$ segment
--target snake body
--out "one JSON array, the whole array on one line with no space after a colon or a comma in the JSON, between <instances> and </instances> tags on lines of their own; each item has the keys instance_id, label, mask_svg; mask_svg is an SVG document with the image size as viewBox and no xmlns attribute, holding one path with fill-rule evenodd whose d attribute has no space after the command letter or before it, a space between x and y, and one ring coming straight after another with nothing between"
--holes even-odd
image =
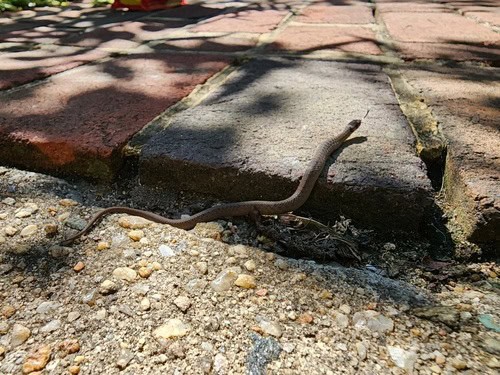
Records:
<instances>
[{"instance_id":1,"label":"snake body","mask_svg":"<svg viewBox=\"0 0 500 375\"><path fill-rule=\"evenodd\" d=\"M278 201L265 201L257 200L223 204L209 208L186 218L176 219L167 218L148 211L126 207L113 206L102 210L92 217L86 227L79 232L60 243L63 245L70 244L79 237L89 232L97 220L108 214L123 213L141 217L157 223L168 224L178 228L187 230L192 228L198 223L211 221L226 217L244 216L253 214L257 212L263 215L276 215L285 213L296 210L304 204L308 198L329 156L342 145L345 140L361 125L361 120L352 120L342 132L336 136L322 143L316 152L305 172L295 192L288 198Z\"/></svg>"}]
</instances>

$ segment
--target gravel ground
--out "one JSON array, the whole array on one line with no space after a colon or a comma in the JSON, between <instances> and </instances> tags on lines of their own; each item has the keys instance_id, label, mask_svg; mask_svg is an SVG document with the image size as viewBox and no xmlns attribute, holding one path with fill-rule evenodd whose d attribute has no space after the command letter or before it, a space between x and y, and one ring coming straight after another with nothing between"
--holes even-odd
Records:
<instances>
[{"instance_id":1,"label":"gravel ground","mask_svg":"<svg viewBox=\"0 0 500 375\"><path fill-rule=\"evenodd\" d=\"M390 263L405 264L397 271L367 264L375 255L361 253L361 261L346 267L332 261L321 263L310 260L284 257L278 245L260 235L245 222L221 222L200 224L190 232L124 215L113 215L106 218L86 237L70 247L58 246L59 241L82 227L97 208L118 203L151 209L163 206L161 213L175 214L189 197L160 194L132 188L118 193L83 183L73 184L53 177L0 167L0 374L85 374L304 374L439 374L443 373L498 374L500 347L498 266L493 263L458 264L454 261L435 261L420 255L429 245L413 244L415 251L409 251L406 244L389 241L371 244L368 248ZM191 208L198 209L212 202L198 202ZM353 229L349 232L361 238L363 233Z\"/></svg>"}]
</instances>

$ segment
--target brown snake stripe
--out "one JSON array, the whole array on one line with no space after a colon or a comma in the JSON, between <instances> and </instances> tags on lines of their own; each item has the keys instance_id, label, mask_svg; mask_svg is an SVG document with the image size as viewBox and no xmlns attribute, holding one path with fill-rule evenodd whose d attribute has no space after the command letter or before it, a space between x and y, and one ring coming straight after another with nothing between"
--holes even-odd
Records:
<instances>
[{"instance_id":1,"label":"brown snake stripe","mask_svg":"<svg viewBox=\"0 0 500 375\"><path fill-rule=\"evenodd\" d=\"M329 156L342 145L345 140L361 125L361 120L352 120L341 133L321 144L305 172L295 192L288 198L278 201L249 201L223 204L209 208L186 218L178 219L167 218L148 211L124 207L111 207L101 210L92 218L84 229L60 243L63 245L70 244L79 237L89 232L96 222L98 220L105 215L117 213L124 213L132 215L139 216L157 223L168 224L181 229L192 229L197 223L212 221L224 217L229 217L250 215L257 212L263 215L274 215L286 213L296 210L304 204L308 198Z\"/></svg>"}]
</instances>

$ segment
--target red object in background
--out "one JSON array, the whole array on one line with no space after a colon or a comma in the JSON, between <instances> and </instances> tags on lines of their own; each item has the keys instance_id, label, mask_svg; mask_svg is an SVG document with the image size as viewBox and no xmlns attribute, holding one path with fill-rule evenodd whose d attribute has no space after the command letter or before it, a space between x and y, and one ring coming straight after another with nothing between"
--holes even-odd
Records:
<instances>
[{"instance_id":1,"label":"red object in background","mask_svg":"<svg viewBox=\"0 0 500 375\"><path fill-rule=\"evenodd\" d=\"M115 0L112 5L112 8L116 9L120 9L127 8L131 10L149 11L152 10L165 9L179 6L186 5L186 0Z\"/></svg>"}]
</instances>

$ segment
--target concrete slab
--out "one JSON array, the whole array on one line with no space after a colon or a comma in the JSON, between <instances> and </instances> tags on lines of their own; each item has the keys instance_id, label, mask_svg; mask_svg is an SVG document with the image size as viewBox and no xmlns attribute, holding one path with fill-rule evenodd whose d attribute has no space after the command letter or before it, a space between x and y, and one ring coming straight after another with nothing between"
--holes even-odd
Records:
<instances>
[{"instance_id":1,"label":"concrete slab","mask_svg":"<svg viewBox=\"0 0 500 375\"><path fill-rule=\"evenodd\" d=\"M363 54L378 55L382 53L377 44L376 36L373 30L357 26L343 27L332 26L324 27L306 26L290 25L281 33L276 38L273 43L269 45L268 50L281 50L305 53L321 50L331 50Z\"/></svg>"},{"instance_id":2,"label":"concrete slab","mask_svg":"<svg viewBox=\"0 0 500 375\"><path fill-rule=\"evenodd\" d=\"M37 49L25 51L12 51L8 53L0 53L0 90L6 89L50 76L86 63L100 59L108 55L106 52L99 50L83 50L79 48L49 45L50 46L43 46Z\"/></svg>"},{"instance_id":3,"label":"concrete slab","mask_svg":"<svg viewBox=\"0 0 500 375\"><path fill-rule=\"evenodd\" d=\"M277 26L287 14L289 12L274 10L235 10L234 12L211 18L205 21L191 30L195 32L247 32L264 33L269 32L276 28Z\"/></svg>"},{"instance_id":4,"label":"concrete slab","mask_svg":"<svg viewBox=\"0 0 500 375\"><path fill-rule=\"evenodd\" d=\"M473 67L448 69L435 67L426 69L407 69L403 72L411 85L420 90L422 95L439 121L440 127L448 143L448 151L444 181L444 194L450 213L449 217L460 225L467 237L476 242L500 242L500 108L498 104L498 94L500 90L500 74L497 69Z\"/></svg>"},{"instance_id":5,"label":"concrete slab","mask_svg":"<svg viewBox=\"0 0 500 375\"><path fill-rule=\"evenodd\" d=\"M343 5L341 6L328 5L323 3L324 4L316 4L309 6L302 10L301 14L294 21L306 23L322 23L345 24L364 24L373 23L374 21L371 8L362 5L348 6Z\"/></svg>"},{"instance_id":6,"label":"concrete slab","mask_svg":"<svg viewBox=\"0 0 500 375\"><path fill-rule=\"evenodd\" d=\"M17 90L0 93L0 163L55 173L73 174L96 179L110 179L121 163L121 149L134 133L140 130L156 116L191 92L198 85L227 65L229 61L223 57L198 55L178 55L155 52L146 54L136 54L107 61L103 63L81 67L53 76L37 85L24 86Z\"/></svg>"},{"instance_id":7,"label":"concrete slab","mask_svg":"<svg viewBox=\"0 0 500 375\"><path fill-rule=\"evenodd\" d=\"M240 68L225 85L211 93L202 104L177 115L166 129L155 136L144 146L140 159L140 178L143 183L157 187L161 186L209 194L228 201L238 201L252 199L281 199L290 195L320 142L338 133L350 120L362 117L369 108L369 115L352 140L330 160L326 169L329 173L321 178L305 208L331 220L340 213L354 219L360 224L385 230L417 231L425 211L431 203L431 186L421 161L416 157L413 146L414 138L399 108L387 78L377 66L358 64L305 60L264 59L251 61Z\"/></svg>"}]
</instances>

